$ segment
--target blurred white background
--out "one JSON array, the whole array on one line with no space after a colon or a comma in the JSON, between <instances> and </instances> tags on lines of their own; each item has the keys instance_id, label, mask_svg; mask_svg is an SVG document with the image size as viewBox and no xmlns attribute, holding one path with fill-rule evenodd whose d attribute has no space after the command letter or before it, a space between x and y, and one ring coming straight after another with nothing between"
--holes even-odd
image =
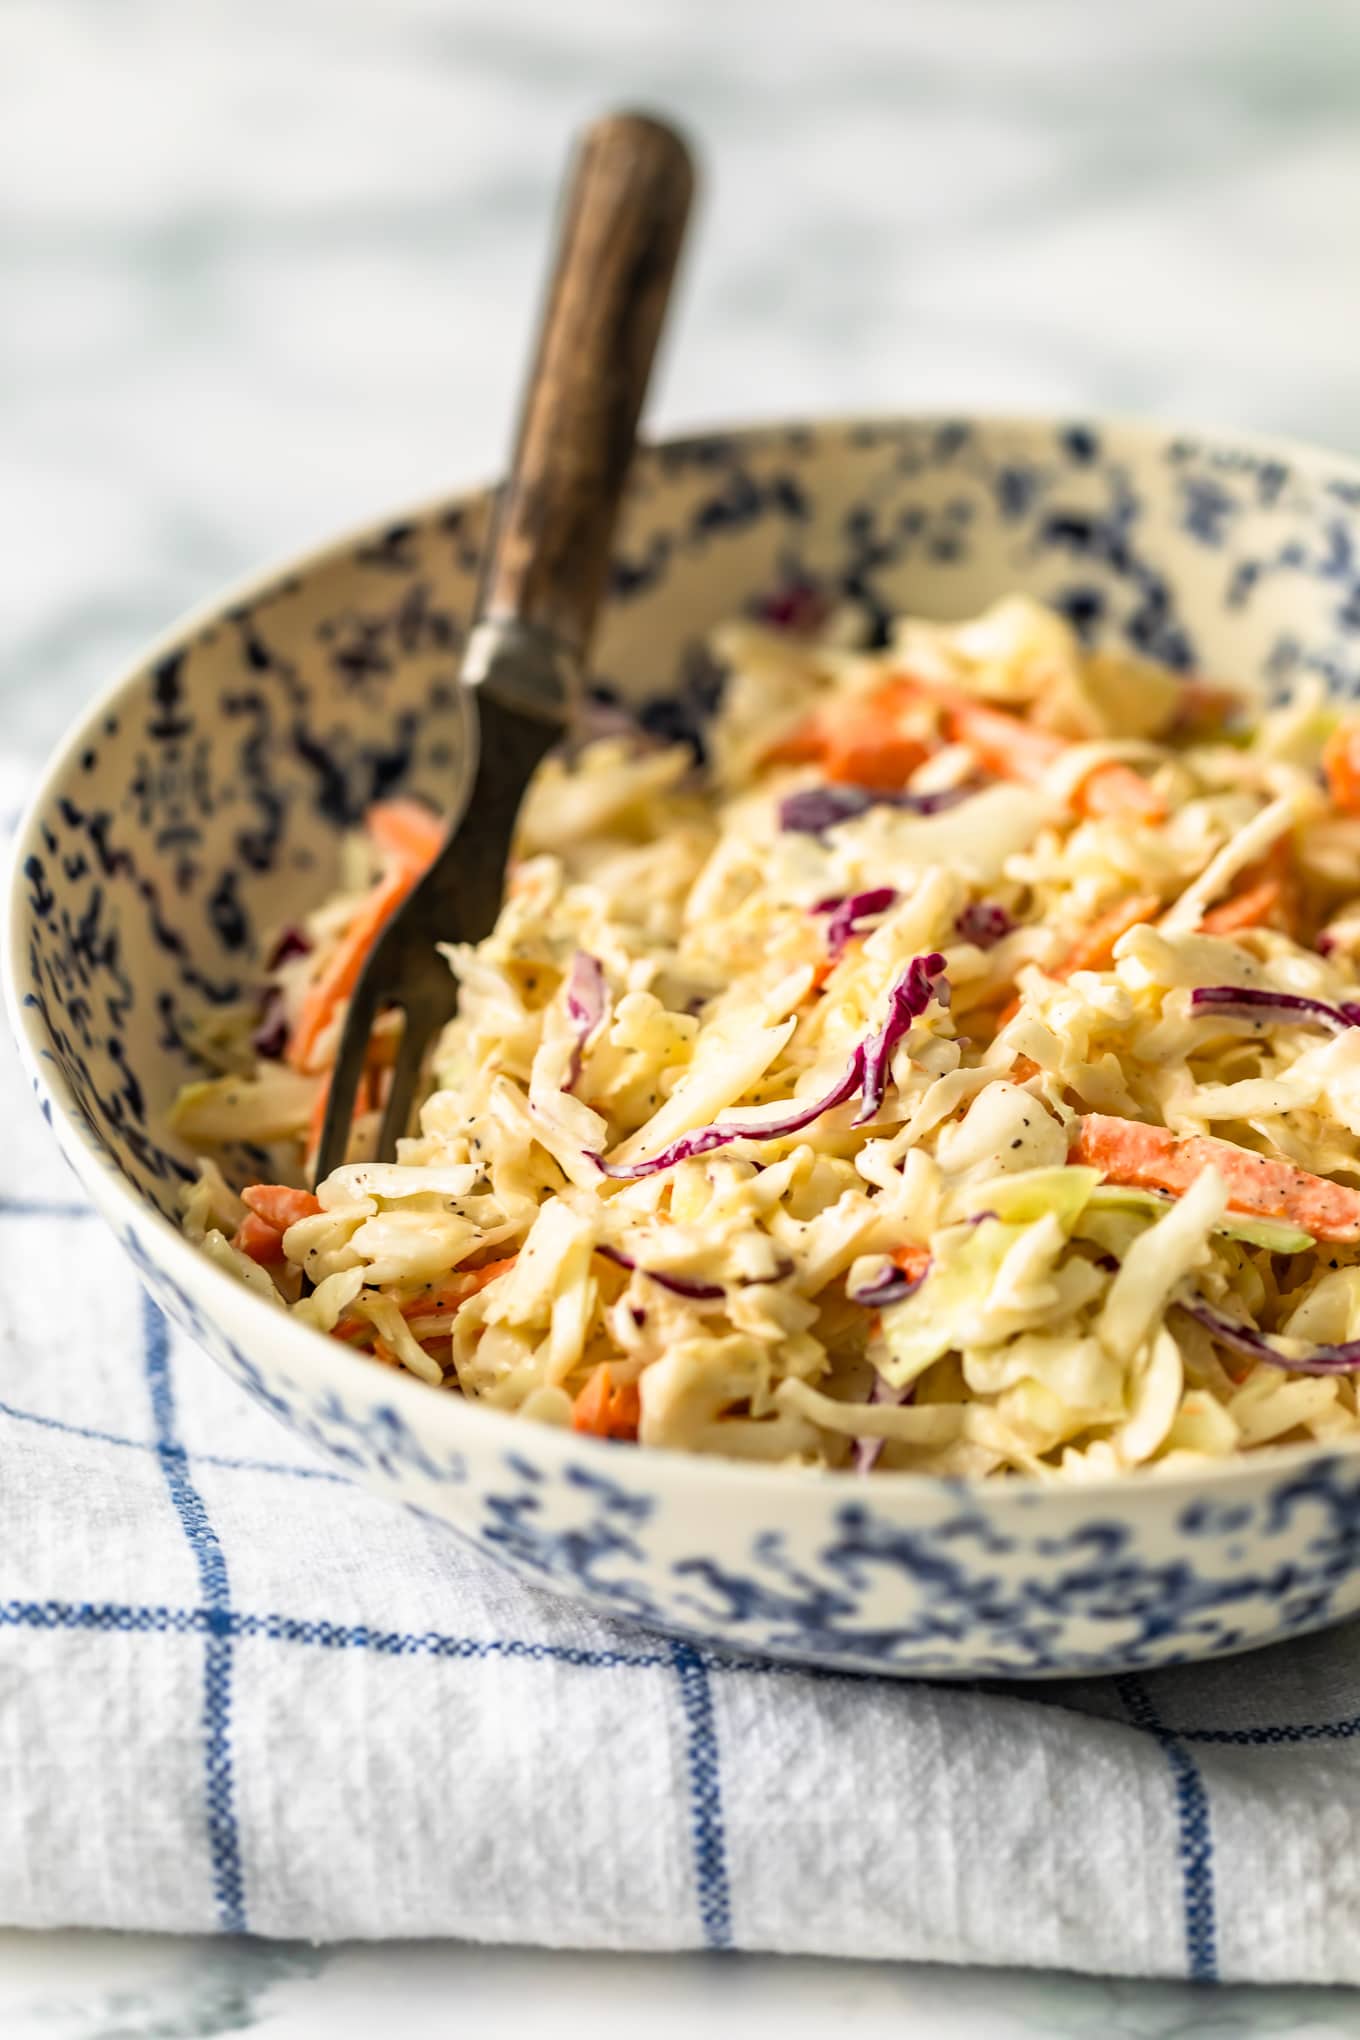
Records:
<instances>
[{"instance_id":1,"label":"blurred white background","mask_svg":"<svg viewBox=\"0 0 1360 2040\"><path fill-rule=\"evenodd\" d=\"M370 514L489 473L502 456L543 259L554 187L573 126L612 101L669 107L691 127L707 161L705 198L652 424L864 406L1123 408L1360 445L1360 371L1353 357L1360 203L1360 7L1351 0L843 0L819 9L773 0L138 0L0 0L0 676L9 742L37 756L88 693L150 634L244 569Z\"/></svg>"}]
</instances>

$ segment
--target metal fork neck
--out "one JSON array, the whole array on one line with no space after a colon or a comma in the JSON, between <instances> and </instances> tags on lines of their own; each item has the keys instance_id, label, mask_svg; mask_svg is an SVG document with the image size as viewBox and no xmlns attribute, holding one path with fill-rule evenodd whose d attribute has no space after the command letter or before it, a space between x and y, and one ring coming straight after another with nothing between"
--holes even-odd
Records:
<instances>
[{"instance_id":1,"label":"metal fork neck","mask_svg":"<svg viewBox=\"0 0 1360 2040\"><path fill-rule=\"evenodd\" d=\"M558 727L566 723L581 690L581 665L577 653L547 628L516 617L492 616L481 618L471 629L464 651L461 680L480 695L517 712Z\"/></svg>"}]
</instances>

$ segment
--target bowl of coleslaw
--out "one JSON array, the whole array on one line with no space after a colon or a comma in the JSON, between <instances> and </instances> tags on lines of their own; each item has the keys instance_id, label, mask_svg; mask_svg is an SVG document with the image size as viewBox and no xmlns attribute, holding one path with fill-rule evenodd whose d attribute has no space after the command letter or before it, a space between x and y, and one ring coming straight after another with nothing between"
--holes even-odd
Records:
<instances>
[{"instance_id":1,"label":"bowl of coleslaw","mask_svg":"<svg viewBox=\"0 0 1360 2040\"><path fill-rule=\"evenodd\" d=\"M361 1481L444 1520L504 1562L615 1613L731 1650L924 1676L1051 1676L1137 1667L1241 1650L1360 1608L1360 730L1346 702L1360 687L1360 470L1335 456L1128 424L908 419L761 427L648 447L638 456L588 708L571 749L546 761L524 807L500 920L485 941L445 951L460 997L395 1163L372 1160L399 1023L376 1032L349 1158L321 1183L310 1169L345 1004L372 941L436 850L469 747L456 670L488 504L484 493L439 504L336 544L189 619L102 697L51 765L20 836L6 965L16 1031L60 1142L165 1309L252 1394Z\"/></svg>"}]
</instances>

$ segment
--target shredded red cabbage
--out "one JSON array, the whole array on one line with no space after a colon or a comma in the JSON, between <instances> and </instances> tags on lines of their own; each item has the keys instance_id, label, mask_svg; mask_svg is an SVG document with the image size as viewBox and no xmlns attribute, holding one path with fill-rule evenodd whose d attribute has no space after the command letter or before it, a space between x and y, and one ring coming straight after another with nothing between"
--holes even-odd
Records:
<instances>
[{"instance_id":1,"label":"shredded red cabbage","mask_svg":"<svg viewBox=\"0 0 1360 2040\"><path fill-rule=\"evenodd\" d=\"M1337 1345L1318 1345L1301 1358L1289 1357L1279 1351L1269 1336L1255 1327L1224 1317L1198 1296L1177 1298L1181 1308L1203 1326L1220 1343L1245 1356L1295 1374L1317 1376L1350 1373L1360 1370L1360 1340Z\"/></svg>"},{"instance_id":2,"label":"shredded red cabbage","mask_svg":"<svg viewBox=\"0 0 1360 2040\"><path fill-rule=\"evenodd\" d=\"M779 806L779 824L782 831L818 835L836 825L866 812L875 802L875 796L860 788L845 786L816 786L803 789L784 798Z\"/></svg>"},{"instance_id":3,"label":"shredded red cabbage","mask_svg":"<svg viewBox=\"0 0 1360 2040\"><path fill-rule=\"evenodd\" d=\"M1007 910L998 904L986 901L970 902L960 913L955 923L956 931L962 939L981 949L988 949L1014 930L1016 924Z\"/></svg>"},{"instance_id":4,"label":"shredded red cabbage","mask_svg":"<svg viewBox=\"0 0 1360 2040\"><path fill-rule=\"evenodd\" d=\"M761 1123L716 1123L682 1136L655 1156L626 1164L610 1164L598 1152L589 1156L604 1175L621 1181L646 1177L741 1139L766 1140L786 1137L803 1130L824 1113L846 1102L860 1088L862 1103L853 1123L858 1126L872 1118L881 1106L896 1046L933 999L947 1007L950 993L942 955L936 952L913 958L894 983L890 993L888 1016L878 1033L855 1047L844 1074L824 1097L798 1104L785 1118Z\"/></svg>"},{"instance_id":5,"label":"shredded red cabbage","mask_svg":"<svg viewBox=\"0 0 1360 2040\"><path fill-rule=\"evenodd\" d=\"M281 1060L286 1053L289 1036L285 999L280 988L272 985L266 991L257 1024L250 1037L251 1045L257 1056L265 1060Z\"/></svg>"},{"instance_id":6,"label":"shredded red cabbage","mask_svg":"<svg viewBox=\"0 0 1360 2040\"><path fill-rule=\"evenodd\" d=\"M697 1301L720 1301L726 1294L724 1286L705 1283L698 1280L641 1267L632 1257L612 1245L600 1244L594 1249L603 1257L629 1272L638 1272L661 1287L685 1299Z\"/></svg>"},{"instance_id":7,"label":"shredded red cabbage","mask_svg":"<svg viewBox=\"0 0 1360 2040\"><path fill-rule=\"evenodd\" d=\"M265 969L272 971L289 960L312 953L313 944L300 927L290 924L281 930L266 960Z\"/></svg>"},{"instance_id":8,"label":"shredded red cabbage","mask_svg":"<svg viewBox=\"0 0 1360 2040\"><path fill-rule=\"evenodd\" d=\"M887 1440L874 1436L862 1436L855 1439L853 1462L856 1471L863 1476L870 1473L880 1457ZM899 1389L894 1388L876 1371L875 1378L868 1400L869 1405L885 1405L901 1406L909 1400L912 1393L912 1385Z\"/></svg>"},{"instance_id":9,"label":"shredded red cabbage","mask_svg":"<svg viewBox=\"0 0 1360 2040\"><path fill-rule=\"evenodd\" d=\"M811 911L815 914L830 914L826 937L828 958L832 963L839 959L854 934L856 921L887 911L895 902L898 894L892 887L881 887L846 896L831 896L816 903Z\"/></svg>"},{"instance_id":10,"label":"shredded red cabbage","mask_svg":"<svg viewBox=\"0 0 1360 2040\"><path fill-rule=\"evenodd\" d=\"M566 987L566 1005L576 1036L567 1075L562 1087L566 1091L571 1091L579 1077L585 1049L590 1037L605 1018L606 984L603 970L599 960L589 953L578 950L574 956Z\"/></svg>"},{"instance_id":11,"label":"shredded red cabbage","mask_svg":"<svg viewBox=\"0 0 1360 2040\"><path fill-rule=\"evenodd\" d=\"M257 1056L265 1060L281 1060L286 1053L289 1037L286 1004L281 987L270 984L264 990L257 1023L250 1037L251 1045ZM290 923L280 931L265 961L265 971L272 972L290 960L310 954L314 945L302 929Z\"/></svg>"},{"instance_id":12,"label":"shredded red cabbage","mask_svg":"<svg viewBox=\"0 0 1360 2040\"><path fill-rule=\"evenodd\" d=\"M876 1281L857 1290L847 1290L848 1301L867 1308L879 1309L901 1302L918 1290L929 1272L929 1262L913 1275L895 1266Z\"/></svg>"},{"instance_id":13,"label":"shredded red cabbage","mask_svg":"<svg viewBox=\"0 0 1360 2040\"><path fill-rule=\"evenodd\" d=\"M861 815L876 806L891 806L920 815L932 815L956 804L967 797L971 789L956 788L929 794L879 792L853 785L819 785L802 789L784 798L779 805L779 824L782 831L820 836L831 828Z\"/></svg>"},{"instance_id":14,"label":"shredded red cabbage","mask_svg":"<svg viewBox=\"0 0 1360 2040\"><path fill-rule=\"evenodd\" d=\"M864 1075L861 1108L853 1123L859 1125L874 1117L881 1106L888 1081L892 1054L917 1017L921 1017L934 997L942 1007L949 1007L950 987L944 973L945 959L939 952L913 958L895 982L889 996L889 1014L881 1030L862 1047Z\"/></svg>"},{"instance_id":15,"label":"shredded red cabbage","mask_svg":"<svg viewBox=\"0 0 1360 2040\"><path fill-rule=\"evenodd\" d=\"M1225 1017L1251 1019L1270 1017L1289 1024L1315 1024L1341 1032L1360 1024L1360 1003L1345 1002L1335 1005L1312 997L1261 988L1219 986L1197 988L1192 994L1191 1005L1196 1014L1214 1013Z\"/></svg>"},{"instance_id":16,"label":"shredded red cabbage","mask_svg":"<svg viewBox=\"0 0 1360 2040\"><path fill-rule=\"evenodd\" d=\"M785 1280L795 1272L795 1264L792 1259L781 1258L771 1273L765 1276L745 1276L738 1278L738 1286L744 1287L771 1284Z\"/></svg>"},{"instance_id":17,"label":"shredded red cabbage","mask_svg":"<svg viewBox=\"0 0 1360 2040\"><path fill-rule=\"evenodd\" d=\"M760 1125L714 1124L683 1136L655 1156L629 1164L610 1165L599 1153L590 1157L605 1175L620 1180L639 1179L671 1167L683 1160L698 1157L738 1139L771 1139L799 1132L825 1112L845 1102L862 1081L864 1049L857 1046L846 1073L824 1097L801 1105L785 1119Z\"/></svg>"},{"instance_id":18,"label":"shredded red cabbage","mask_svg":"<svg viewBox=\"0 0 1360 2040\"><path fill-rule=\"evenodd\" d=\"M809 636L818 631L828 618L832 605L829 597L808 580L795 580L761 600L755 605L758 618L771 627Z\"/></svg>"}]
</instances>

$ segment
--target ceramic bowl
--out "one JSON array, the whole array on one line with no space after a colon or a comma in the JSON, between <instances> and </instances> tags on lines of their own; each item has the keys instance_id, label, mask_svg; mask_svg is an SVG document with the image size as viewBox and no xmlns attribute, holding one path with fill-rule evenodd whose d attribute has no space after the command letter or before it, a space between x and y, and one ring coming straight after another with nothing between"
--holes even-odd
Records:
<instances>
[{"instance_id":1,"label":"ceramic bowl","mask_svg":"<svg viewBox=\"0 0 1360 2040\"><path fill-rule=\"evenodd\" d=\"M447 799L464 735L455 672L488 503L477 493L390 521L266 577L181 626L97 702L51 764L21 834L7 949L8 992L23 1053L56 1138L161 1305L248 1393L360 1482L442 1520L498 1560L607 1612L738 1651L901 1675L1030 1677L1125 1670L1225 1653L1324 1625L1360 1607L1360 1455L1308 1447L1267 1452L1194 1476L1141 1475L1074 1487L823 1474L640 1451L512 1420L378 1367L277 1312L199 1256L175 1229L175 1195L189 1163L166 1131L165 1110L190 1071L182 1023L252 985L264 931L327 893L341 835L374 796L399 789ZM712 623L803 580L851 592L878 610L958 619L1018 587L1058 605L1089 639L1285 694L1309 675L1346 694L1360 685L1360 466L1329 455L1123 424L908 419L763 427L660 444L639 457L598 653L601 684L637 704L652 729L700 735L718 683L699 642Z\"/></svg>"}]
</instances>

